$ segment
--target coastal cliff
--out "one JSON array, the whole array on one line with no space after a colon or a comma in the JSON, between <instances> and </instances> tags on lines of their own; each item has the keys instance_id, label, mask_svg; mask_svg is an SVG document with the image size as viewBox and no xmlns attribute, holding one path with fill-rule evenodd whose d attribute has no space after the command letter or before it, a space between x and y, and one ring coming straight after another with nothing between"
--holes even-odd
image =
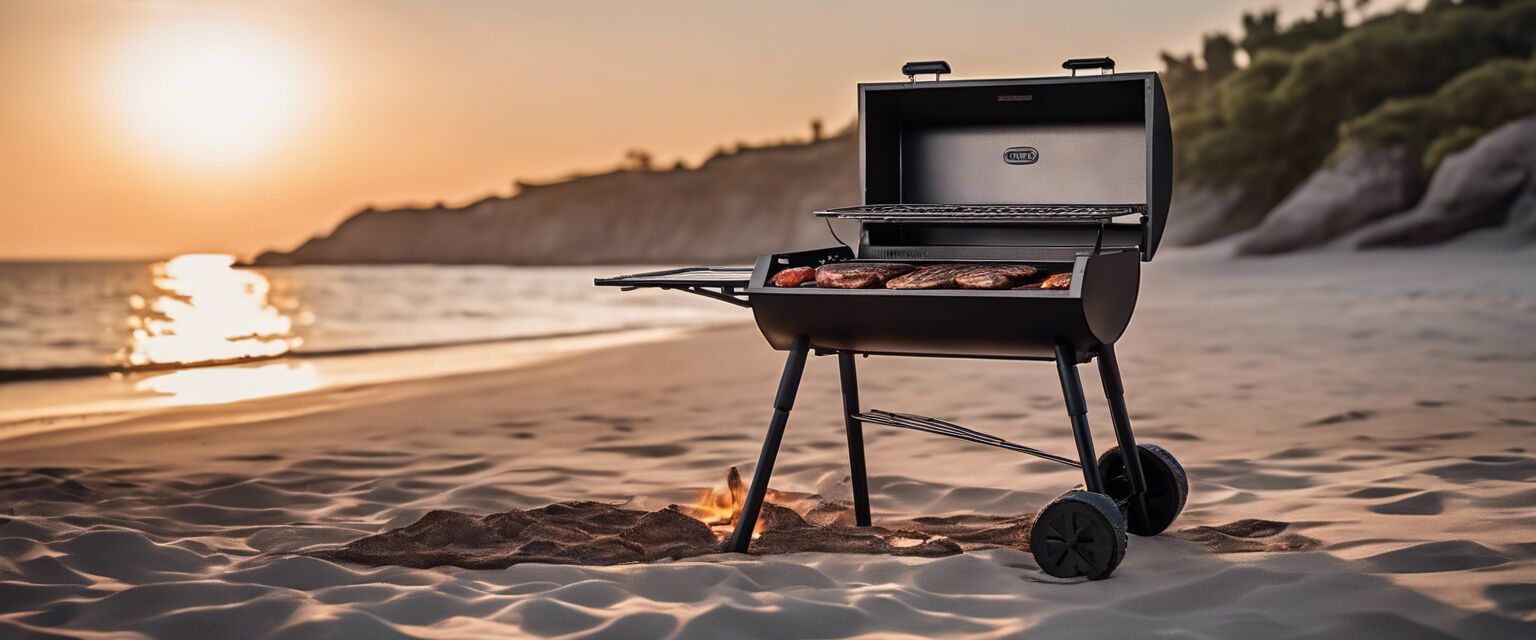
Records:
<instances>
[{"instance_id":1,"label":"coastal cliff","mask_svg":"<svg viewBox=\"0 0 1536 640\"><path fill-rule=\"evenodd\" d=\"M820 141L739 150L717 155L696 169L623 170L540 185L520 184L516 195L489 197L460 208L435 207L361 211L328 234L311 239L290 252L264 252L255 261L256 265L401 263L541 265L699 263L746 262L760 254L794 248L812 248L836 244L823 221L810 214L815 208L856 204L860 201L856 136L846 133Z\"/></svg>"}]
</instances>

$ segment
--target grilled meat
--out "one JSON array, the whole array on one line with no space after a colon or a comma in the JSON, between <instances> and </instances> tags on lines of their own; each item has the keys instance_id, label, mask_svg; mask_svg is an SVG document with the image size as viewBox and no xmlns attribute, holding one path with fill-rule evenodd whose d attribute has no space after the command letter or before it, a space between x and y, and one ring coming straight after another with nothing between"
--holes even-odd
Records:
<instances>
[{"instance_id":1,"label":"grilled meat","mask_svg":"<svg viewBox=\"0 0 1536 640\"><path fill-rule=\"evenodd\" d=\"M816 269L811 267L795 267L781 271L773 276L772 281L775 286L779 287L792 288L797 287L804 283L815 279Z\"/></svg>"},{"instance_id":2,"label":"grilled meat","mask_svg":"<svg viewBox=\"0 0 1536 640\"><path fill-rule=\"evenodd\" d=\"M858 263L832 263L820 266L815 271L815 282L818 287L854 289L859 288L879 288L892 278L906 274L914 269L911 265L895 263L856 262Z\"/></svg>"},{"instance_id":3,"label":"grilled meat","mask_svg":"<svg viewBox=\"0 0 1536 640\"><path fill-rule=\"evenodd\" d=\"M1042 289L1069 289L1071 284L1072 275L1069 271L1052 275L1048 277L1040 283Z\"/></svg>"},{"instance_id":4,"label":"grilled meat","mask_svg":"<svg viewBox=\"0 0 1536 640\"><path fill-rule=\"evenodd\" d=\"M1047 289L1050 290L1062 290L1069 289L1071 284L1071 272L1052 274L1041 280L1029 283L1022 286L1014 287L1014 289L1029 290Z\"/></svg>"},{"instance_id":5,"label":"grilled meat","mask_svg":"<svg viewBox=\"0 0 1536 640\"><path fill-rule=\"evenodd\" d=\"M937 264L922 267L910 273L885 283L886 288L893 289L929 289L950 288L955 286L955 277L972 266L960 264Z\"/></svg>"},{"instance_id":6,"label":"grilled meat","mask_svg":"<svg viewBox=\"0 0 1536 640\"><path fill-rule=\"evenodd\" d=\"M1005 289L1012 288L1036 275L1039 270L1033 266L1025 265L1004 264L975 266L965 270L955 276L955 282L959 287L969 289Z\"/></svg>"}]
</instances>

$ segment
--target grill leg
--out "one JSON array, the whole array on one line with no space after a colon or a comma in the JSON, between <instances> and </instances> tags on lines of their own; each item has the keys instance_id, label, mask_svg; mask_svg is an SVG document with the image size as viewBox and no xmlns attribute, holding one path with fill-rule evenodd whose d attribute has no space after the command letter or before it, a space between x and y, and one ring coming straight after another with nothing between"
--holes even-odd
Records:
<instances>
[{"instance_id":1,"label":"grill leg","mask_svg":"<svg viewBox=\"0 0 1536 640\"><path fill-rule=\"evenodd\" d=\"M1098 366L1111 413L1117 443L1125 465L1131 490L1127 509L1142 522L1146 522L1147 509L1145 495L1147 486L1126 406L1122 381L1113 344L1105 344L1100 350Z\"/></svg>"},{"instance_id":2,"label":"grill leg","mask_svg":"<svg viewBox=\"0 0 1536 640\"><path fill-rule=\"evenodd\" d=\"M724 551L743 553L747 552L751 539L766 493L778 451L804 368L809 347L808 336L798 336L793 341L774 401L774 410L749 490L744 502L738 523Z\"/></svg>"},{"instance_id":3,"label":"grill leg","mask_svg":"<svg viewBox=\"0 0 1536 640\"><path fill-rule=\"evenodd\" d=\"M871 520L861 422L852 417L860 411L854 354L846 352L838 352L838 358L842 392L845 427L848 443L851 479L856 521L856 525L863 527L871 525Z\"/></svg>"},{"instance_id":4,"label":"grill leg","mask_svg":"<svg viewBox=\"0 0 1536 640\"><path fill-rule=\"evenodd\" d=\"M1056 346L1056 362L1077 450L1084 475L1086 490L1097 493L1104 493L1098 472L1096 457L1087 420L1087 407L1081 383L1076 366L1076 356L1074 348L1069 344L1063 343Z\"/></svg>"}]
</instances>

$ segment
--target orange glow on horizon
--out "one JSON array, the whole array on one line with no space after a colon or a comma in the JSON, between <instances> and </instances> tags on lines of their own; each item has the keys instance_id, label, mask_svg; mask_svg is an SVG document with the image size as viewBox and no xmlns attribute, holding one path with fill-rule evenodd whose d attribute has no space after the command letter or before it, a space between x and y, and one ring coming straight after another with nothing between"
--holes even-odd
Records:
<instances>
[{"instance_id":1,"label":"orange glow on horizon","mask_svg":"<svg viewBox=\"0 0 1536 640\"><path fill-rule=\"evenodd\" d=\"M266 249L289 249L366 207L467 203L488 195L508 195L515 180L536 182L615 168L629 149L644 149L663 167L681 159L694 166L722 146L808 138L813 117L835 131L855 120L857 82L903 79L897 71L904 60L949 59L957 78L1060 74L1060 60L1076 56L1114 55L1124 70L1157 69L1159 51L1199 51L1202 33L1239 29L1242 10L1274 5L1289 19L1312 13L1316 0L1233 0L1229 2L1111 0L1089 12L1069 3L880 1L748 3L650 2L472 2L72 0L0 3L0 194L0 259L133 257L155 259L187 253L232 253L246 258Z\"/></svg>"}]
</instances>

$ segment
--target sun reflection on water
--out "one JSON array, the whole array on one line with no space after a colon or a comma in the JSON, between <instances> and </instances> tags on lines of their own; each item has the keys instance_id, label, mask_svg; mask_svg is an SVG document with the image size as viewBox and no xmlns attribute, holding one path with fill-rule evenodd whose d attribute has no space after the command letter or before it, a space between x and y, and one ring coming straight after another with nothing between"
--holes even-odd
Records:
<instances>
[{"instance_id":1,"label":"sun reflection on water","mask_svg":"<svg viewBox=\"0 0 1536 640\"><path fill-rule=\"evenodd\" d=\"M156 365L225 362L280 356L299 346L300 339L292 334L293 321L269 302L270 282L258 272L233 268L234 256L219 254L188 254L150 266L155 292L151 300L135 295L128 300L133 311L129 318L131 340L119 357L127 367L142 367Z\"/></svg>"},{"instance_id":2,"label":"sun reflection on water","mask_svg":"<svg viewBox=\"0 0 1536 640\"><path fill-rule=\"evenodd\" d=\"M136 390L170 396L173 404L184 405L219 404L251 399L297 393L319 388L323 382L313 364L274 363L260 366L225 367L198 369L186 369L141 380L135 386Z\"/></svg>"}]
</instances>

